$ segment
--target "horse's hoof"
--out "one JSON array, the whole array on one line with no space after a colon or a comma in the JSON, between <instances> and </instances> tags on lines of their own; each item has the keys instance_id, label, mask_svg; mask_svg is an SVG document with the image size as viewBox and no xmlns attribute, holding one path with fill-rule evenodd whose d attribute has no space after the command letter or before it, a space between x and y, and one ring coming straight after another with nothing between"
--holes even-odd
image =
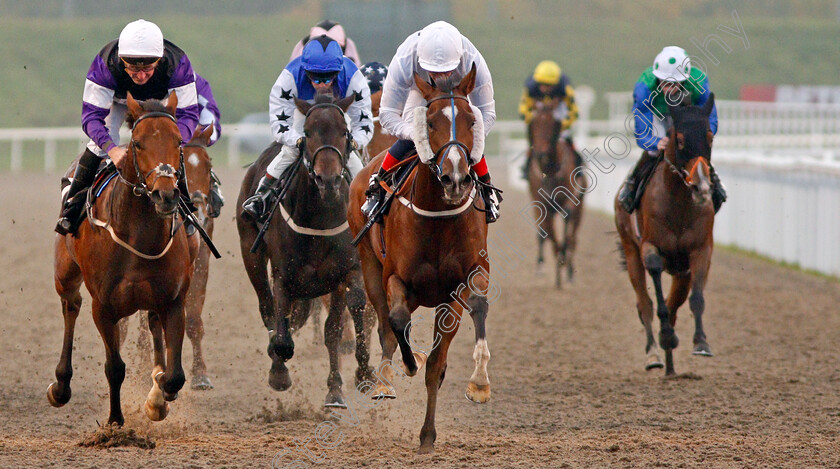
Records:
<instances>
[{"instance_id":1,"label":"horse's hoof","mask_svg":"<svg viewBox=\"0 0 840 469\"><path fill-rule=\"evenodd\" d=\"M336 391L330 391L327 396L325 400L324 407L329 408L348 408L341 390Z\"/></svg>"},{"instance_id":2,"label":"horse's hoof","mask_svg":"<svg viewBox=\"0 0 840 469\"><path fill-rule=\"evenodd\" d=\"M291 387L292 383L288 370L282 362L274 362L272 365L269 375L269 384L272 389L279 391L283 391L287 390Z\"/></svg>"},{"instance_id":3,"label":"horse's hoof","mask_svg":"<svg viewBox=\"0 0 840 469\"><path fill-rule=\"evenodd\" d=\"M149 400L145 400L144 408L146 415L150 420L155 422L164 420L168 414L169 410L169 403L164 401L163 405L158 407L151 404Z\"/></svg>"},{"instance_id":4,"label":"horse's hoof","mask_svg":"<svg viewBox=\"0 0 840 469\"><path fill-rule=\"evenodd\" d=\"M469 382L465 394L466 398L471 401L479 404L483 404L489 401L491 396L490 385L477 385L471 382Z\"/></svg>"},{"instance_id":5,"label":"horse's hoof","mask_svg":"<svg viewBox=\"0 0 840 469\"><path fill-rule=\"evenodd\" d=\"M697 356L712 357L714 356L708 344L706 343L702 343L695 345L692 354Z\"/></svg>"},{"instance_id":6,"label":"horse's hoof","mask_svg":"<svg viewBox=\"0 0 840 469\"><path fill-rule=\"evenodd\" d=\"M48 386L47 395L48 400L51 405L56 408L61 407L67 403L70 399L71 394L69 386L67 386L66 396L55 397L54 393L53 386L58 384L54 382Z\"/></svg>"},{"instance_id":7,"label":"horse's hoof","mask_svg":"<svg viewBox=\"0 0 840 469\"><path fill-rule=\"evenodd\" d=\"M645 365L645 370L651 370L665 367L664 364L656 354L652 354L647 357Z\"/></svg>"},{"instance_id":8,"label":"horse's hoof","mask_svg":"<svg viewBox=\"0 0 840 469\"><path fill-rule=\"evenodd\" d=\"M415 362L416 368L413 373L409 370L407 365L403 361L402 366L404 371L407 376L412 377L416 375L419 370L423 368L428 358L426 354L422 352L412 352Z\"/></svg>"},{"instance_id":9,"label":"horse's hoof","mask_svg":"<svg viewBox=\"0 0 840 469\"><path fill-rule=\"evenodd\" d=\"M395 389L391 387L379 384L371 396L373 400L390 399L396 399L396 394Z\"/></svg>"},{"instance_id":10,"label":"horse's hoof","mask_svg":"<svg viewBox=\"0 0 840 469\"><path fill-rule=\"evenodd\" d=\"M421 445L417 452L418 455L430 454L434 453L434 448L433 444L421 444Z\"/></svg>"},{"instance_id":11,"label":"horse's hoof","mask_svg":"<svg viewBox=\"0 0 840 469\"><path fill-rule=\"evenodd\" d=\"M195 390L208 390L215 389L209 378L205 375L194 375L191 384L191 388Z\"/></svg>"},{"instance_id":12,"label":"horse's hoof","mask_svg":"<svg viewBox=\"0 0 840 469\"><path fill-rule=\"evenodd\" d=\"M170 402L176 400L178 396L178 392L172 393L167 393L166 391L162 390L162 394L165 401Z\"/></svg>"}]
</instances>

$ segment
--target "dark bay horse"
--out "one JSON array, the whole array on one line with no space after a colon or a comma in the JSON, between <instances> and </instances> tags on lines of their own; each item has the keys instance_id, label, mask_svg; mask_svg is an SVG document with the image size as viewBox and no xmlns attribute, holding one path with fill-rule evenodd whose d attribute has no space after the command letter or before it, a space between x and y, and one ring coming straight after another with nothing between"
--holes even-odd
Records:
<instances>
[{"instance_id":1,"label":"dark bay horse","mask_svg":"<svg viewBox=\"0 0 840 469\"><path fill-rule=\"evenodd\" d=\"M566 142L560 138L560 124L553 116L554 109L560 104L559 98L546 103L537 102L533 111L533 117L528 127L530 147L529 152L528 182L532 199L539 203L534 205L539 226L537 235L538 247L537 269L544 263L543 249L546 238L551 244L555 258L555 286L559 289L562 285L562 267L565 265L569 282L573 282L574 272L574 257L577 241L577 234L583 214L583 194L579 182L572 179L579 175L574 170L583 166L583 162ZM559 241L554 225L555 215L559 215L564 220L563 241Z\"/></svg>"},{"instance_id":2,"label":"dark bay horse","mask_svg":"<svg viewBox=\"0 0 840 469\"><path fill-rule=\"evenodd\" d=\"M709 168L713 135L709 129L708 118L715 102L713 94L703 106L671 107L673 125L668 132L668 145L644 192L639 209L630 215L615 201L615 219L629 276L637 297L637 309L647 334L646 355L646 369L661 368L662 364L655 350L657 345L652 332L653 306L646 290L646 269L653 280L660 324L659 343L666 353L666 375L674 375L672 351L679 344L674 328L678 309L688 297L691 310L695 318L694 355L712 356L703 328L702 319L705 307L703 291L707 280L713 248L714 211L710 196L711 185ZM673 276L670 292L666 300L663 294L661 277L664 271Z\"/></svg>"},{"instance_id":3,"label":"dark bay horse","mask_svg":"<svg viewBox=\"0 0 840 469\"><path fill-rule=\"evenodd\" d=\"M487 258L487 227L484 214L472 208L476 188L469 166L470 152L482 155L484 134L480 118L476 118L466 97L474 87L475 67L450 94L433 87L415 75L415 83L429 105L415 109L415 140L421 160L429 163L418 165L404 186L406 198L394 202L382 225L374 225L358 245L368 295L378 314L378 325L383 361L378 372L375 398L395 398L394 369L388 364L399 344L406 374L413 377L428 358L425 380L428 398L424 424L420 433L420 453L432 452L436 436L435 417L437 395L446 371L448 349L466 309L471 315L476 328L475 368L465 395L474 402L483 403L490 399L490 385L486 367L490 357L485 335L485 322L488 311L489 265ZM434 349L430 352L413 352L409 338L411 314L420 306L435 308ZM384 155L379 155L353 180L348 218L352 232L357 235L367 220L360 210L369 176L379 168Z\"/></svg>"},{"instance_id":4,"label":"dark bay horse","mask_svg":"<svg viewBox=\"0 0 840 469\"><path fill-rule=\"evenodd\" d=\"M243 215L242 203L251 195L275 153L270 146L249 169L242 184L237 207L237 221L244 264L250 280L258 296L260 313L269 334L268 352L273 362L269 376L269 385L276 390L286 390L292 385L285 362L292 358L295 348L291 333L303 326L309 314L312 299L330 294L331 302L324 329L324 339L329 355L330 369L325 407L346 407L338 361L338 347L341 334L341 314L348 306L354 322L356 333L357 382L372 379L373 373L369 365L369 352L362 322L366 302L358 257L350 243L351 237L347 227L347 210L348 184L343 175L346 168L349 133L343 114L355 98L349 97L335 102L331 95L318 95L314 105L296 99L297 109L306 116L304 127L306 142L302 165L292 179L290 188L271 221L269 228L257 252L251 254L250 249L261 227ZM270 261L271 284L267 267Z\"/></svg>"},{"instance_id":5,"label":"dark bay horse","mask_svg":"<svg viewBox=\"0 0 840 469\"><path fill-rule=\"evenodd\" d=\"M209 271L210 249L202 239L193 268L193 275L185 302L186 320L186 333L193 345L193 361L191 373L191 388L198 390L213 389L213 385L208 376L203 356L202 341L204 334L203 320L201 316L206 295L206 288ZM185 168L191 200L198 210L194 215L208 234L212 237L214 226L214 219L208 215L208 208L211 180L212 161L206 149L213 131L213 126L200 126L188 143L183 146ZM148 357L152 350L149 337L147 315L139 314L140 332L137 344L143 357ZM120 321L121 343L124 342L128 329L128 317Z\"/></svg>"},{"instance_id":6,"label":"dark bay horse","mask_svg":"<svg viewBox=\"0 0 840 469\"><path fill-rule=\"evenodd\" d=\"M65 325L62 353L56 372L57 382L51 384L47 392L48 401L56 408L66 404L71 396L73 334L82 299L79 290L83 280L91 295L93 320L103 339L106 351L105 373L110 386L110 413L108 422L122 425L124 421L120 403L120 390L125 374L125 365L120 356L120 337L118 321L141 309L150 311L150 327L154 340L154 357L153 386L145 403L146 414L152 420L162 420L168 412L168 401L174 400L185 381L181 358L185 321L184 305L193 272L192 265L198 253L198 236L187 237L177 210L179 202L177 176L182 170L181 135L174 117L178 99L172 92L165 103L151 100L141 104L127 95L127 121L132 132L124 167L119 169L119 176L108 185L88 212L90 221L82 223L76 236L55 236L55 287L61 299Z\"/></svg>"}]
</instances>

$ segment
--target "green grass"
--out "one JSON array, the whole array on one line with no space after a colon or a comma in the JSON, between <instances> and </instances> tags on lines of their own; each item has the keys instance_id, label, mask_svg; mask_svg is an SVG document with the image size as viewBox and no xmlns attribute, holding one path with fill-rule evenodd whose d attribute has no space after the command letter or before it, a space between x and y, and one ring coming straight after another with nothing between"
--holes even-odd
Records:
<instances>
[{"instance_id":1,"label":"green grass","mask_svg":"<svg viewBox=\"0 0 840 469\"><path fill-rule=\"evenodd\" d=\"M567 15L554 2L520 2L502 2L490 21L483 2L465 0L464 5L454 6L455 24L481 49L493 73L499 119L514 119L522 82L540 59L556 59L576 84L590 84L600 96L604 91L631 90L638 76L665 44L680 44L691 54L699 55L690 42L690 37L703 38L717 32L733 50L728 55L718 50L721 63L706 69L718 98L735 100L742 84L767 83L836 84L836 64L840 63L840 48L836 47L836 38L840 36L840 24L834 19L779 19L748 16L753 10L745 9L741 16L751 47L747 51L738 39L716 30L717 25L732 25L727 11L718 11L716 16L691 19L681 16L669 19L635 13L629 20L618 14L604 14L593 20L584 9ZM5 67L0 68L0 100L5 108L0 115L0 127L39 126L78 126L84 77L91 60L105 42L117 36L129 17L70 19L0 18L0 57ZM287 61L292 46L319 18L320 11L315 8L281 16L187 16L147 17L160 25L166 36L186 50L197 71L210 79L225 122L236 122L248 113L265 111L270 88ZM593 113L597 118L606 116L605 101L599 100Z\"/></svg>"},{"instance_id":2,"label":"green grass","mask_svg":"<svg viewBox=\"0 0 840 469\"><path fill-rule=\"evenodd\" d=\"M797 263L793 263L777 260L761 254L732 245L715 244L715 248L734 253L750 258L773 264L784 268L793 270L817 277L836 283L840 283L840 277L835 276L812 269L803 268Z\"/></svg>"}]
</instances>

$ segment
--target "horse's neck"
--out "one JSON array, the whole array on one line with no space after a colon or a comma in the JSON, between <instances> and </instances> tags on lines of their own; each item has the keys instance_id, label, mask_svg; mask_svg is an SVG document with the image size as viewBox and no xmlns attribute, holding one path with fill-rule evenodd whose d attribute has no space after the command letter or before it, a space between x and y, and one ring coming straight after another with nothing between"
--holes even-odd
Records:
<instances>
[{"instance_id":1,"label":"horse's neck","mask_svg":"<svg viewBox=\"0 0 840 469\"><path fill-rule=\"evenodd\" d=\"M153 202L146 196L135 196L132 187L115 180L110 193L103 193L98 201L106 201L101 204L97 202L97 209L94 213L100 220L104 217L108 218L107 222L119 233L141 242L145 241L152 245L162 242L168 242L172 219L171 217L164 219L157 215Z\"/></svg>"}]
</instances>

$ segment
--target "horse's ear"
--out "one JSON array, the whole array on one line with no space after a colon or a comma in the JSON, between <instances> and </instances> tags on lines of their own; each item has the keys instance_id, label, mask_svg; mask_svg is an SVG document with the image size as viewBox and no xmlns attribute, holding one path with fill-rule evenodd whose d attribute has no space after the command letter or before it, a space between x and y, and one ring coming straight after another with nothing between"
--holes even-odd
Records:
<instances>
[{"instance_id":1,"label":"horse's ear","mask_svg":"<svg viewBox=\"0 0 840 469\"><path fill-rule=\"evenodd\" d=\"M136 121L140 116L143 112L143 110L139 103L134 99L130 92L127 92L126 104L130 121Z\"/></svg>"},{"instance_id":2,"label":"horse's ear","mask_svg":"<svg viewBox=\"0 0 840 469\"><path fill-rule=\"evenodd\" d=\"M673 120L675 125L680 122L683 115L684 109L681 105L674 105L668 104L669 112Z\"/></svg>"},{"instance_id":3,"label":"horse's ear","mask_svg":"<svg viewBox=\"0 0 840 469\"><path fill-rule=\"evenodd\" d=\"M168 113L174 117L176 114L178 100L176 92L171 91L165 100L165 105L167 113Z\"/></svg>"},{"instance_id":4,"label":"horse's ear","mask_svg":"<svg viewBox=\"0 0 840 469\"><path fill-rule=\"evenodd\" d=\"M702 110L706 116L710 116L713 108L715 99L714 97L714 93L711 93L708 99L704 105L703 104Z\"/></svg>"},{"instance_id":5,"label":"horse's ear","mask_svg":"<svg viewBox=\"0 0 840 469\"><path fill-rule=\"evenodd\" d=\"M425 81L415 72L414 77L415 83L420 91L422 96L427 100L433 94L434 88L430 84Z\"/></svg>"},{"instance_id":6,"label":"horse's ear","mask_svg":"<svg viewBox=\"0 0 840 469\"><path fill-rule=\"evenodd\" d=\"M294 101L297 108L303 115L306 115L311 108L312 104L298 98L295 98Z\"/></svg>"},{"instance_id":7,"label":"horse's ear","mask_svg":"<svg viewBox=\"0 0 840 469\"><path fill-rule=\"evenodd\" d=\"M206 147L208 145L214 129L212 124L207 126L199 125L191 138L190 143L197 143L202 145Z\"/></svg>"},{"instance_id":8,"label":"horse's ear","mask_svg":"<svg viewBox=\"0 0 840 469\"><path fill-rule=\"evenodd\" d=\"M475 86L476 70L476 65L477 64L473 63L470 71L461 81L456 88L458 90L464 95L462 96L467 96L471 93Z\"/></svg>"},{"instance_id":9,"label":"horse's ear","mask_svg":"<svg viewBox=\"0 0 840 469\"><path fill-rule=\"evenodd\" d=\"M352 105L355 100L356 95L354 94L346 97L334 103L338 106L346 113L348 108Z\"/></svg>"}]
</instances>

